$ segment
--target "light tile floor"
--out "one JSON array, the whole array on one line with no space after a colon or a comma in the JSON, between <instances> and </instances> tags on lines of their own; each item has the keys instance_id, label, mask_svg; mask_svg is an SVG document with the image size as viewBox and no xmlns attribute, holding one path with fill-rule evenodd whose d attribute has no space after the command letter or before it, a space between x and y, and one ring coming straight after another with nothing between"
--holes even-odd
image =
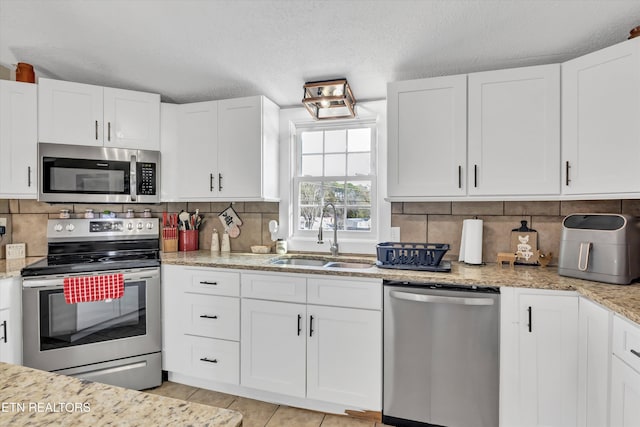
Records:
<instances>
[{"instance_id":1,"label":"light tile floor","mask_svg":"<svg viewBox=\"0 0 640 427\"><path fill-rule=\"evenodd\" d=\"M145 391L149 393L170 397L197 403L235 410L243 415L243 427L385 427L389 427L384 424L359 419L347 416L328 414L255 400L189 386L172 382L165 382L159 387Z\"/></svg>"}]
</instances>

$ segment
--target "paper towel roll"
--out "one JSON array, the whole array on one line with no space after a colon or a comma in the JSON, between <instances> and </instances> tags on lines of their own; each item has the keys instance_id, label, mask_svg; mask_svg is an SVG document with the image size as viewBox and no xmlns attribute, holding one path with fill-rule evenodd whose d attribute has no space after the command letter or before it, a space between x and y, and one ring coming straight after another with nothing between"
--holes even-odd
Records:
<instances>
[{"instance_id":1,"label":"paper towel roll","mask_svg":"<svg viewBox=\"0 0 640 427\"><path fill-rule=\"evenodd\" d=\"M482 264L482 248L483 226L483 221L479 219L468 219L463 221L463 225L460 250L459 260L469 264Z\"/></svg>"}]
</instances>

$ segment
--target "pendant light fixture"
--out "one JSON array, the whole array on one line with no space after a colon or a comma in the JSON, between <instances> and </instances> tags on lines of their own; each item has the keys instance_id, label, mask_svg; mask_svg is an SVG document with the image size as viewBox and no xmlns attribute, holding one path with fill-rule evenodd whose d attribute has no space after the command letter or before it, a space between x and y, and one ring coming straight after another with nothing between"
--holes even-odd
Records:
<instances>
[{"instance_id":1,"label":"pendant light fixture","mask_svg":"<svg viewBox=\"0 0 640 427\"><path fill-rule=\"evenodd\" d=\"M334 119L355 118L355 112L354 107L356 102L346 78L342 79L337 79L304 83L304 96L302 102L311 115L317 120L330 119Z\"/></svg>"}]
</instances>

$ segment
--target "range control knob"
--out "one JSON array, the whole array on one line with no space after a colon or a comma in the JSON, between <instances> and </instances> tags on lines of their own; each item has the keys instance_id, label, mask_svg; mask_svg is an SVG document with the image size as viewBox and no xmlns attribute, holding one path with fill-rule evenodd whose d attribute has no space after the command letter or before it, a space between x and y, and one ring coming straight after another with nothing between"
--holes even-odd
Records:
<instances>
[{"instance_id":1,"label":"range control knob","mask_svg":"<svg viewBox=\"0 0 640 427\"><path fill-rule=\"evenodd\" d=\"M71 224L67 224L66 229L67 231L72 232L75 228L75 226L74 225L70 223Z\"/></svg>"},{"instance_id":2,"label":"range control knob","mask_svg":"<svg viewBox=\"0 0 640 427\"><path fill-rule=\"evenodd\" d=\"M147 223L146 224L146 228L150 230L151 229L153 228L153 223L149 222Z\"/></svg>"},{"instance_id":3,"label":"range control knob","mask_svg":"<svg viewBox=\"0 0 640 427\"><path fill-rule=\"evenodd\" d=\"M142 230L143 226L143 224L144 223L141 222L137 223L137 228L138 230Z\"/></svg>"},{"instance_id":4,"label":"range control knob","mask_svg":"<svg viewBox=\"0 0 640 427\"><path fill-rule=\"evenodd\" d=\"M127 229L129 230L133 230L134 226L132 222L129 222L127 225Z\"/></svg>"},{"instance_id":5,"label":"range control knob","mask_svg":"<svg viewBox=\"0 0 640 427\"><path fill-rule=\"evenodd\" d=\"M60 232L63 231L63 225L59 223L57 223L56 225L55 223L54 229L56 232Z\"/></svg>"}]
</instances>

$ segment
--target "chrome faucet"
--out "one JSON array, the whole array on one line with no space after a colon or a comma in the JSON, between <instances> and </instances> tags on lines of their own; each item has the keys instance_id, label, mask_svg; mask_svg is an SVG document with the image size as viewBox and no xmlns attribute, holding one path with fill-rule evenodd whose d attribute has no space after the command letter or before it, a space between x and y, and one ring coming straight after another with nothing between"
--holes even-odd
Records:
<instances>
[{"instance_id":1,"label":"chrome faucet","mask_svg":"<svg viewBox=\"0 0 640 427\"><path fill-rule=\"evenodd\" d=\"M325 211L327 207L331 207L333 209L334 217L334 239L332 243L330 239L330 251L333 257L338 255L339 247L337 241L337 212L335 206L331 203L327 203L323 208L321 212L321 217L318 236L318 244L323 244L323 219Z\"/></svg>"}]
</instances>

